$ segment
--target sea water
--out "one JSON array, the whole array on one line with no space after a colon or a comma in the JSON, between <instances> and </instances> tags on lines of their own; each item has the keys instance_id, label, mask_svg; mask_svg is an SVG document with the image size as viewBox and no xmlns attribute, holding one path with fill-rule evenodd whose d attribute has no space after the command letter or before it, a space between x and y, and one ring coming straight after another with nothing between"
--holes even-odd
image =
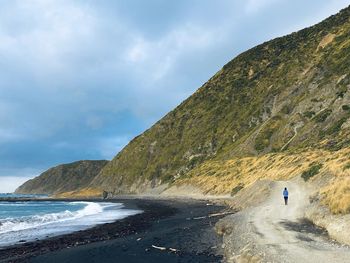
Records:
<instances>
[{"instance_id":1,"label":"sea water","mask_svg":"<svg viewBox=\"0 0 350 263\"><path fill-rule=\"evenodd\" d=\"M37 198L35 199L42 198L47 198L48 196L49 195L41 194L23 194L7 193L0 193L0 199L4 199L19 198Z\"/></svg>"},{"instance_id":2,"label":"sea water","mask_svg":"<svg viewBox=\"0 0 350 263\"><path fill-rule=\"evenodd\" d=\"M126 209L122 203L98 202L77 202L55 201L0 201L0 247L46 238L58 235L70 233L75 231L87 229L99 224L109 223L128 216L137 214L143 212L139 210Z\"/></svg>"}]
</instances>

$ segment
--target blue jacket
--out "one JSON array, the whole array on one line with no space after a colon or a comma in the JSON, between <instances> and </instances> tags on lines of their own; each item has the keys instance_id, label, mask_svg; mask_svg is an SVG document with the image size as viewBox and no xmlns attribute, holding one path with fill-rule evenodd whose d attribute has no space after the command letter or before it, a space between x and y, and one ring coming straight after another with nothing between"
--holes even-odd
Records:
<instances>
[{"instance_id":1,"label":"blue jacket","mask_svg":"<svg viewBox=\"0 0 350 263\"><path fill-rule=\"evenodd\" d=\"M283 192L283 196L286 197L288 197L288 190L284 190Z\"/></svg>"}]
</instances>

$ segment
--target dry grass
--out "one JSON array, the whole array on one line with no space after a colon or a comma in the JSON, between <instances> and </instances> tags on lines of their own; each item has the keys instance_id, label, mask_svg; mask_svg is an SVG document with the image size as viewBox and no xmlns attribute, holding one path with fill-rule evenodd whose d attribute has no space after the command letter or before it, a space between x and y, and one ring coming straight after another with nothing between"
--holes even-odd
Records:
<instances>
[{"instance_id":1,"label":"dry grass","mask_svg":"<svg viewBox=\"0 0 350 263\"><path fill-rule=\"evenodd\" d=\"M75 191L66 192L55 195L54 197L59 198L81 198L98 197L102 197L102 190L93 188L83 188L83 189Z\"/></svg>"},{"instance_id":2,"label":"dry grass","mask_svg":"<svg viewBox=\"0 0 350 263\"><path fill-rule=\"evenodd\" d=\"M295 155L277 154L269 154L259 157L255 157L237 158L225 161L208 161L204 163L190 172L190 177L178 181L179 184L191 184L196 186L203 190L204 193L209 194L229 194L233 188L239 185L248 186L258 180L264 179L277 180L283 180L290 179L301 174L304 170L308 169L310 163L314 162L317 156L318 160L323 158L321 153L307 153Z\"/></svg>"},{"instance_id":3,"label":"dry grass","mask_svg":"<svg viewBox=\"0 0 350 263\"><path fill-rule=\"evenodd\" d=\"M223 195L230 194L233 189L238 186L248 187L258 180L287 180L300 175L310 167L314 163L319 163L323 164L320 173L309 179L312 181L319 176L326 174L332 175L334 179L330 184L320 190L323 204L327 205L333 213L350 213L350 169L343 169L349 165L350 148L335 152L331 152L320 150L309 151L296 154L274 153L256 157L236 158L224 161L207 161L190 172L189 177L185 178L180 178L176 181L175 185L191 185L200 189L204 194L215 195ZM63 193L55 196L61 198L76 198L101 197L103 192L99 189L89 188L85 188L77 191Z\"/></svg>"},{"instance_id":4,"label":"dry grass","mask_svg":"<svg viewBox=\"0 0 350 263\"><path fill-rule=\"evenodd\" d=\"M322 189L321 188L322 200L323 204L327 205L333 213L337 214L342 213L340 214L350 213L350 176L345 176L347 177L343 177L337 178L331 183L327 186Z\"/></svg>"},{"instance_id":5,"label":"dry grass","mask_svg":"<svg viewBox=\"0 0 350 263\"><path fill-rule=\"evenodd\" d=\"M324 48L333 41L336 35L331 33L328 34L322 39L317 48L317 51L319 51L319 50Z\"/></svg>"},{"instance_id":6,"label":"dry grass","mask_svg":"<svg viewBox=\"0 0 350 263\"><path fill-rule=\"evenodd\" d=\"M305 171L309 169L311 164L318 163L323 164L319 173L309 180L314 181L318 177L327 174L339 179L324 189L322 189L323 202L335 213L344 213L349 212L350 200L350 195L349 191L350 183L349 179L343 178L350 178L350 169L343 169L348 163L350 153L350 149L344 149L336 152L330 152L321 150L317 150L288 155L284 153L272 154L268 154L258 157L237 158L225 161L208 161L191 171L188 178L179 179L176 183L180 185L186 184L195 186L202 190L204 194L220 195L225 194L230 194L233 188L242 185L246 187L259 180L267 179L272 180L287 180L300 175Z\"/></svg>"}]
</instances>

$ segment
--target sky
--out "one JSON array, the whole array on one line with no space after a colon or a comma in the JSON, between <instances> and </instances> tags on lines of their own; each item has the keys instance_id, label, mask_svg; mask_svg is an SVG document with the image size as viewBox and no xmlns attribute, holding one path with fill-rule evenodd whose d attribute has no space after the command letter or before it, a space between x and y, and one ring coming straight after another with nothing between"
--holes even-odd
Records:
<instances>
[{"instance_id":1,"label":"sky","mask_svg":"<svg viewBox=\"0 0 350 263\"><path fill-rule=\"evenodd\" d=\"M224 65L240 53L260 43L312 25L350 5L350 0L245 0L179 0L175 1L157 0L115 0L75 0L0 0L0 192L11 192L24 181L55 165L85 159L111 159L134 137L141 133L189 96Z\"/></svg>"}]
</instances>

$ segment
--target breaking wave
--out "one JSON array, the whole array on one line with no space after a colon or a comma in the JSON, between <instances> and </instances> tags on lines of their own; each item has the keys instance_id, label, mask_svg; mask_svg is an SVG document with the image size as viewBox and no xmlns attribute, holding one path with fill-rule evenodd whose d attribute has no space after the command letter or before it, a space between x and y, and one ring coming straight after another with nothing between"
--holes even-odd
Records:
<instances>
[{"instance_id":1,"label":"breaking wave","mask_svg":"<svg viewBox=\"0 0 350 263\"><path fill-rule=\"evenodd\" d=\"M130 216L142 212L138 210L124 209L123 203L117 203L83 202L67 202L64 207L66 209L62 211L42 214L39 213L25 216L15 217L0 218L0 246L16 243L20 240L31 240L43 237L44 235L46 237L86 229L95 225L110 222ZM16 203L11 205L17 206L12 209L32 209L38 206L37 204ZM54 204L54 202L50 202L44 207L48 210L50 210L50 204ZM10 206L11 204L7 202L6 206Z\"/></svg>"}]
</instances>

